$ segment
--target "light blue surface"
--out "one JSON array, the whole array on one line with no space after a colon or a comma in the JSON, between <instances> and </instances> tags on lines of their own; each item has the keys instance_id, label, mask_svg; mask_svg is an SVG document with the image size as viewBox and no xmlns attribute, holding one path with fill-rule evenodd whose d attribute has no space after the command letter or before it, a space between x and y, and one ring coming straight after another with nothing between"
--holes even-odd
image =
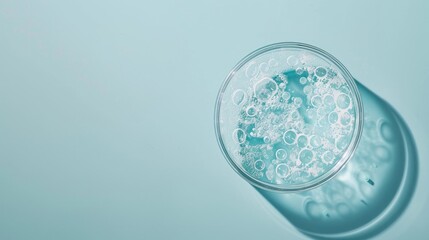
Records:
<instances>
[{"instance_id":1,"label":"light blue surface","mask_svg":"<svg viewBox=\"0 0 429 240\"><path fill-rule=\"evenodd\" d=\"M228 166L217 145L213 128L213 111L217 92L226 74L244 55L262 46L279 41L301 41L320 47L337 57L358 80L389 102L401 113L413 132L419 152L420 175L415 197L402 217L376 239L423 239L428 236L429 196L428 184L429 158L428 92L429 85L428 54L429 30L427 23L429 3L425 1L253 1L168 2L118 1L2 1L0 7L0 239L305 239L246 182Z\"/></svg>"}]
</instances>

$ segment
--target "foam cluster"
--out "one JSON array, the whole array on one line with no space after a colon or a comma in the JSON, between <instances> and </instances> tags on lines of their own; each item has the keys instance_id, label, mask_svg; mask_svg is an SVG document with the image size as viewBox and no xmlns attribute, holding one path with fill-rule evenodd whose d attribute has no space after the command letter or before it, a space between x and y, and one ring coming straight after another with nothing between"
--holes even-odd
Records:
<instances>
[{"instance_id":1,"label":"foam cluster","mask_svg":"<svg viewBox=\"0 0 429 240\"><path fill-rule=\"evenodd\" d=\"M239 164L246 173L257 180L276 185L297 185L306 183L320 177L332 169L342 157L352 138L355 122L355 109L353 105L351 91L348 84L342 75L334 68L327 66L315 66L308 64L297 64L298 59L289 57L284 69L272 75L260 74L251 77L248 88L234 90L231 96L232 103L239 107L239 112L237 128L232 131L230 135L235 143L239 145ZM269 60L265 65L270 66L271 62Z\"/></svg>"}]
</instances>

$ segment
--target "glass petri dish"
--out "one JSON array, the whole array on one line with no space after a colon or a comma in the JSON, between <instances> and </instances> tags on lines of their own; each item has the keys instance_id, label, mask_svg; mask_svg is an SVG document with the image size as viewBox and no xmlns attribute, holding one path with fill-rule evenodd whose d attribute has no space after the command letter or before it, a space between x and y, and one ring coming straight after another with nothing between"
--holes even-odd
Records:
<instances>
[{"instance_id":1,"label":"glass petri dish","mask_svg":"<svg viewBox=\"0 0 429 240\"><path fill-rule=\"evenodd\" d=\"M264 189L285 192L305 190L316 187L333 177L348 161L356 148L362 131L363 119L363 106L354 79L348 71L338 60L328 53L316 47L307 44L291 42L285 42L265 46L251 53L240 61L231 71L220 88L215 108L215 130L219 145L227 161L236 172L253 185Z\"/></svg>"}]
</instances>

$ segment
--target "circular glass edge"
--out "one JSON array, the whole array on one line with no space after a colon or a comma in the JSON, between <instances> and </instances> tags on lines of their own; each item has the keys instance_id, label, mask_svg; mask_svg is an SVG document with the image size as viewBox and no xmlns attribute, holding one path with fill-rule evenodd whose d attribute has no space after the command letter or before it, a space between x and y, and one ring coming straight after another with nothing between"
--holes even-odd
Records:
<instances>
[{"instance_id":1,"label":"circular glass edge","mask_svg":"<svg viewBox=\"0 0 429 240\"><path fill-rule=\"evenodd\" d=\"M280 42L278 43L270 44L253 51L238 62L229 73L223 82L217 96L214 115L214 123L216 138L219 146L228 163L241 177L254 186L267 190L281 192L295 192L309 190L319 186L331 179L342 169L353 155L358 145L363 129L363 103L354 78L343 64L333 56L327 52L317 47L308 44L297 42ZM352 138L348 146L341 159L336 164L336 165L327 172L320 176L304 184L290 185L293 187L282 187L264 182L256 179L252 177L242 169L235 162L230 156L223 142L220 130L219 116L220 112L220 108L224 92L235 73L248 62L261 54L277 49L281 49L283 48L307 50L314 53L318 54L332 62L338 67L347 83L350 85L356 115Z\"/></svg>"}]
</instances>

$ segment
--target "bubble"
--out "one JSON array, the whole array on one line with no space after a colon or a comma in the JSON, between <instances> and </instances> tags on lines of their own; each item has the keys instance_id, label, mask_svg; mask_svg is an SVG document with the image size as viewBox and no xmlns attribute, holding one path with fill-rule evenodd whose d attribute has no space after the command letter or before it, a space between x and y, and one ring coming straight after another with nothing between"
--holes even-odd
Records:
<instances>
[{"instance_id":1,"label":"bubble","mask_svg":"<svg viewBox=\"0 0 429 240\"><path fill-rule=\"evenodd\" d=\"M287 156L287 151L284 149L278 149L276 152L276 158L280 160L285 160Z\"/></svg>"},{"instance_id":2,"label":"bubble","mask_svg":"<svg viewBox=\"0 0 429 240\"><path fill-rule=\"evenodd\" d=\"M328 115L328 119L329 123L333 124L337 122L338 120L338 114L336 112L332 112Z\"/></svg>"},{"instance_id":3,"label":"bubble","mask_svg":"<svg viewBox=\"0 0 429 240\"><path fill-rule=\"evenodd\" d=\"M282 94L282 98L285 100L287 100L291 97L289 92L285 92Z\"/></svg>"},{"instance_id":4,"label":"bubble","mask_svg":"<svg viewBox=\"0 0 429 240\"><path fill-rule=\"evenodd\" d=\"M312 92L312 87L309 85L308 85L303 88L303 92L308 95L309 94Z\"/></svg>"},{"instance_id":5,"label":"bubble","mask_svg":"<svg viewBox=\"0 0 429 240\"><path fill-rule=\"evenodd\" d=\"M300 84L306 84L307 82L307 78L305 77L301 77L299 80Z\"/></svg>"},{"instance_id":6,"label":"bubble","mask_svg":"<svg viewBox=\"0 0 429 240\"><path fill-rule=\"evenodd\" d=\"M276 94L278 90L278 86L276 82L270 78L266 77L264 77L256 83L255 83L254 87L254 91L255 95L259 100L264 101L265 101L271 98Z\"/></svg>"},{"instance_id":7,"label":"bubble","mask_svg":"<svg viewBox=\"0 0 429 240\"><path fill-rule=\"evenodd\" d=\"M296 106L300 106L302 103L302 99L298 97L295 97L294 99L294 103Z\"/></svg>"},{"instance_id":8,"label":"bubble","mask_svg":"<svg viewBox=\"0 0 429 240\"><path fill-rule=\"evenodd\" d=\"M265 162L261 160L258 160L254 162L254 167L257 171L261 171L265 169Z\"/></svg>"},{"instance_id":9,"label":"bubble","mask_svg":"<svg viewBox=\"0 0 429 240\"><path fill-rule=\"evenodd\" d=\"M259 68L261 72L268 72L269 68L269 67L268 63L262 62L264 63L260 63Z\"/></svg>"},{"instance_id":10,"label":"bubble","mask_svg":"<svg viewBox=\"0 0 429 240\"><path fill-rule=\"evenodd\" d=\"M304 73L304 69L302 68L296 68L296 72L298 75L302 75Z\"/></svg>"},{"instance_id":11,"label":"bubble","mask_svg":"<svg viewBox=\"0 0 429 240\"><path fill-rule=\"evenodd\" d=\"M299 60L296 56L292 55L288 57L287 60L288 65L293 66L297 65Z\"/></svg>"},{"instance_id":12,"label":"bubble","mask_svg":"<svg viewBox=\"0 0 429 240\"><path fill-rule=\"evenodd\" d=\"M351 120L351 115L347 112L343 113L341 115L341 123L342 125L346 125L350 124Z\"/></svg>"},{"instance_id":13,"label":"bubble","mask_svg":"<svg viewBox=\"0 0 429 240\"><path fill-rule=\"evenodd\" d=\"M289 145L295 144L297 135L294 130L289 130L284 133L283 138L284 142Z\"/></svg>"},{"instance_id":14,"label":"bubble","mask_svg":"<svg viewBox=\"0 0 429 240\"><path fill-rule=\"evenodd\" d=\"M322 161L328 164L332 164L334 160L335 156L334 155L331 151L327 151L323 153L322 157Z\"/></svg>"},{"instance_id":15,"label":"bubble","mask_svg":"<svg viewBox=\"0 0 429 240\"><path fill-rule=\"evenodd\" d=\"M321 127L325 127L328 126L329 122L328 124L328 120L327 116L324 116L319 119L318 123ZM325 112L324 110L323 112Z\"/></svg>"},{"instance_id":16,"label":"bubble","mask_svg":"<svg viewBox=\"0 0 429 240\"><path fill-rule=\"evenodd\" d=\"M268 62L268 65L271 67L275 67L279 65L279 64L276 59L271 58Z\"/></svg>"},{"instance_id":17,"label":"bubble","mask_svg":"<svg viewBox=\"0 0 429 240\"><path fill-rule=\"evenodd\" d=\"M291 112L290 115L292 118L292 119L296 120L299 119L299 115L298 111L295 110Z\"/></svg>"},{"instance_id":18,"label":"bubble","mask_svg":"<svg viewBox=\"0 0 429 240\"><path fill-rule=\"evenodd\" d=\"M321 106L322 102L322 98L318 95L316 95L311 98L311 103L314 107L318 107Z\"/></svg>"},{"instance_id":19,"label":"bubble","mask_svg":"<svg viewBox=\"0 0 429 240\"><path fill-rule=\"evenodd\" d=\"M236 89L238 90L235 90L232 96L232 102L236 105L238 106L239 105L243 104L247 98L247 95L245 91L241 89Z\"/></svg>"},{"instance_id":20,"label":"bubble","mask_svg":"<svg viewBox=\"0 0 429 240\"><path fill-rule=\"evenodd\" d=\"M333 96L328 94L328 95L325 96L323 100L326 105L330 106L334 105L335 102Z\"/></svg>"},{"instance_id":21,"label":"bubble","mask_svg":"<svg viewBox=\"0 0 429 240\"><path fill-rule=\"evenodd\" d=\"M317 112L313 109L309 109L308 108L307 113L308 118L313 119L315 119L317 116Z\"/></svg>"},{"instance_id":22,"label":"bubble","mask_svg":"<svg viewBox=\"0 0 429 240\"><path fill-rule=\"evenodd\" d=\"M310 139L310 143L312 147L316 148L321 146L322 142L321 143L321 138L319 136L315 135L313 135Z\"/></svg>"},{"instance_id":23,"label":"bubble","mask_svg":"<svg viewBox=\"0 0 429 240\"><path fill-rule=\"evenodd\" d=\"M340 137L338 140L337 138L336 145L339 150L343 150L348 146L349 140L347 136L344 136Z\"/></svg>"},{"instance_id":24,"label":"bubble","mask_svg":"<svg viewBox=\"0 0 429 240\"><path fill-rule=\"evenodd\" d=\"M255 106L251 105L252 106L248 106L246 110L246 114L250 117L252 117L256 116L257 112L257 110Z\"/></svg>"},{"instance_id":25,"label":"bubble","mask_svg":"<svg viewBox=\"0 0 429 240\"><path fill-rule=\"evenodd\" d=\"M314 155L312 151L308 149L302 149L300 153L299 154L299 160L304 163L308 163L313 159L313 155Z\"/></svg>"},{"instance_id":26,"label":"bubble","mask_svg":"<svg viewBox=\"0 0 429 240\"><path fill-rule=\"evenodd\" d=\"M351 102L350 97L345 94L340 94L337 98L337 106L342 109L345 109L349 107L350 103Z\"/></svg>"},{"instance_id":27,"label":"bubble","mask_svg":"<svg viewBox=\"0 0 429 240\"><path fill-rule=\"evenodd\" d=\"M241 144L245 142L246 140L246 134L242 129L238 128L233 131L233 139L236 143Z\"/></svg>"},{"instance_id":28,"label":"bubble","mask_svg":"<svg viewBox=\"0 0 429 240\"><path fill-rule=\"evenodd\" d=\"M271 139L267 136L266 135L263 139L264 143L270 143L271 141Z\"/></svg>"},{"instance_id":29,"label":"bubble","mask_svg":"<svg viewBox=\"0 0 429 240\"><path fill-rule=\"evenodd\" d=\"M391 124L385 121L381 121L381 123L379 125L379 131L381 136L384 140L388 142L392 142L394 139L394 132L392 128Z\"/></svg>"},{"instance_id":30,"label":"bubble","mask_svg":"<svg viewBox=\"0 0 429 240\"><path fill-rule=\"evenodd\" d=\"M282 73L278 74L279 78L284 82L287 83L288 81L287 76Z\"/></svg>"},{"instance_id":31,"label":"bubble","mask_svg":"<svg viewBox=\"0 0 429 240\"><path fill-rule=\"evenodd\" d=\"M299 135L297 142L298 142L298 146L300 147L304 147L307 146L308 140L306 136L305 135L301 135L300 137Z\"/></svg>"},{"instance_id":32,"label":"bubble","mask_svg":"<svg viewBox=\"0 0 429 240\"><path fill-rule=\"evenodd\" d=\"M280 90L281 89L284 89L286 86L287 85L283 82L282 81L279 85Z\"/></svg>"},{"instance_id":33,"label":"bubble","mask_svg":"<svg viewBox=\"0 0 429 240\"><path fill-rule=\"evenodd\" d=\"M326 76L327 72L326 68L325 68L321 66L317 67L315 70L315 74L318 78L322 78Z\"/></svg>"},{"instance_id":34,"label":"bubble","mask_svg":"<svg viewBox=\"0 0 429 240\"><path fill-rule=\"evenodd\" d=\"M276 172L277 176L281 178L285 178L289 176L290 172L289 171L289 167L284 163L282 163L276 166Z\"/></svg>"},{"instance_id":35,"label":"bubble","mask_svg":"<svg viewBox=\"0 0 429 240\"><path fill-rule=\"evenodd\" d=\"M250 61L252 62L249 62L245 70L245 73L246 77L251 78L256 77L258 75L259 71L259 70L258 66L257 66L255 61Z\"/></svg>"}]
</instances>

